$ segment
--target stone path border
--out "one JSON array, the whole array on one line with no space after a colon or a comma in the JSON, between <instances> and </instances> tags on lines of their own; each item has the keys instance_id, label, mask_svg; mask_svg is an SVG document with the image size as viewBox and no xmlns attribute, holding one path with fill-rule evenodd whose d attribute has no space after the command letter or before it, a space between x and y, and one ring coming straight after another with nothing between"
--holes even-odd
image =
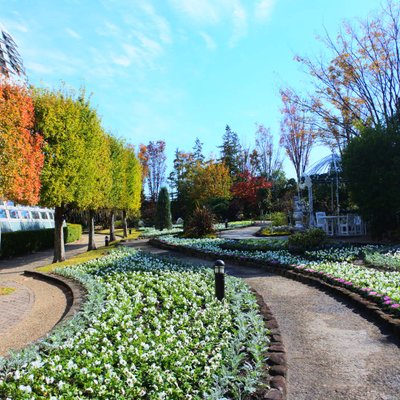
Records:
<instances>
[{"instance_id":1,"label":"stone path border","mask_svg":"<svg viewBox=\"0 0 400 400\"><path fill-rule=\"evenodd\" d=\"M269 367L267 371L270 378L268 383L270 387L262 396L263 399L268 400L285 400L287 392L286 382L287 368L287 361L285 348L279 328L278 323L270 309L260 294L251 288L252 292L255 296L264 320L265 325L270 332L270 345L267 354L267 363Z\"/></svg>"},{"instance_id":2,"label":"stone path border","mask_svg":"<svg viewBox=\"0 0 400 400\"><path fill-rule=\"evenodd\" d=\"M254 260L247 257L224 255L224 259L228 260L233 263L243 265L247 265L253 267L261 267L267 271L311 285L345 299L357 307L359 311L362 311L365 317L388 330L392 335L398 339L400 338L400 320L386 313L375 303L365 298L358 294L343 287L334 285L316 277L308 274L304 271L300 270L294 270L284 266L259 260ZM178 251L188 255L201 257L207 259L214 259L222 256L220 255L178 245L174 245L168 244L158 239L152 239L149 243L153 246L169 250Z\"/></svg>"},{"instance_id":3,"label":"stone path border","mask_svg":"<svg viewBox=\"0 0 400 400\"><path fill-rule=\"evenodd\" d=\"M64 323L71 319L80 309L85 300L87 293L85 289L81 284L74 280L63 277L59 275L50 274L34 271L24 271L24 275L30 277L41 280L58 287L62 290L65 295L67 301L67 305L64 312L57 323L56 326L60 324L60 323Z\"/></svg>"}]
</instances>

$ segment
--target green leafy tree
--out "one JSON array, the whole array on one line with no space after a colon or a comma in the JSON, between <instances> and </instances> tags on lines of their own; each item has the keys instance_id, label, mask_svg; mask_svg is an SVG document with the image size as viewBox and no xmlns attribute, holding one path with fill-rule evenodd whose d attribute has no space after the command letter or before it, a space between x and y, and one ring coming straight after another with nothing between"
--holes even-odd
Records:
<instances>
[{"instance_id":1,"label":"green leafy tree","mask_svg":"<svg viewBox=\"0 0 400 400\"><path fill-rule=\"evenodd\" d=\"M133 216L138 216L139 214L141 203L142 181L142 172L140 163L137 157L136 157L134 148L130 145L127 145L124 150L125 179L124 192L122 200L122 217L123 233L124 237L128 237L127 217L128 215Z\"/></svg>"},{"instance_id":2,"label":"green leafy tree","mask_svg":"<svg viewBox=\"0 0 400 400\"><path fill-rule=\"evenodd\" d=\"M156 215L156 225L155 223L156 228L160 230L172 228L171 211L170 200L168 191L166 187L162 187L159 193L157 202Z\"/></svg>"},{"instance_id":3,"label":"green leafy tree","mask_svg":"<svg viewBox=\"0 0 400 400\"><path fill-rule=\"evenodd\" d=\"M92 250L96 249L94 237L94 222L97 210L106 208L107 204L108 195L111 185L111 176L110 172L111 166L109 138L101 126L101 121L96 110L92 109L88 101L85 102L82 97L80 100L82 108L81 110L83 123L82 129L85 137L85 151L87 155L80 172L80 189L77 194L77 203L80 209L87 211L88 217L88 231L89 235L88 250Z\"/></svg>"},{"instance_id":4,"label":"green leafy tree","mask_svg":"<svg viewBox=\"0 0 400 400\"><path fill-rule=\"evenodd\" d=\"M85 141L85 122L82 117L82 102L75 99L75 93L61 90L55 91L44 89L36 89L33 96L35 111L35 131L40 133L43 137L45 142L44 149L45 158L44 165L41 175L41 181L40 204L49 207L55 207L55 235L54 262L65 260L65 253L63 231L63 218L67 205L74 204L80 208L78 193L81 189L81 172L88 156Z\"/></svg>"},{"instance_id":5,"label":"green leafy tree","mask_svg":"<svg viewBox=\"0 0 400 400\"><path fill-rule=\"evenodd\" d=\"M352 198L357 205L364 220L368 221L373 234L380 237L386 232L399 227L400 199L400 128L398 124L391 124L387 127L366 128L361 130L361 135L351 140L343 154L343 170Z\"/></svg>"},{"instance_id":6,"label":"green leafy tree","mask_svg":"<svg viewBox=\"0 0 400 400\"><path fill-rule=\"evenodd\" d=\"M108 204L108 208L110 211L109 223L110 231L110 241L116 241L115 230L115 219L116 211L123 208L124 197L126 196L126 175L125 150L123 141L112 136L110 136L110 146L111 168L111 173L112 181L109 193Z\"/></svg>"}]
</instances>

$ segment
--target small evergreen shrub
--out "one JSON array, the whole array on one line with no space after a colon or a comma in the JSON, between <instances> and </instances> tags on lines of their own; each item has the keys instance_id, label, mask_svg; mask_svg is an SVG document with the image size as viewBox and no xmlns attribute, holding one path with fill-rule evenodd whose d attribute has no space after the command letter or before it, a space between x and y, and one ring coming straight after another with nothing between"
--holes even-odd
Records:
<instances>
[{"instance_id":1,"label":"small evergreen shrub","mask_svg":"<svg viewBox=\"0 0 400 400\"><path fill-rule=\"evenodd\" d=\"M270 219L271 217L272 225L275 226L285 226L288 224L287 215L283 212L274 212L273 214L272 212Z\"/></svg>"},{"instance_id":2,"label":"small evergreen shrub","mask_svg":"<svg viewBox=\"0 0 400 400\"><path fill-rule=\"evenodd\" d=\"M214 222L215 224L215 216L206 208L196 208L192 215L187 222L184 227L184 237L197 238L208 237L215 234Z\"/></svg>"},{"instance_id":3,"label":"small evergreen shrub","mask_svg":"<svg viewBox=\"0 0 400 400\"><path fill-rule=\"evenodd\" d=\"M172 229L172 224L171 211L170 200L168 191L166 187L162 187L160 190L157 203L156 212L155 227L159 230L168 229Z\"/></svg>"},{"instance_id":4,"label":"small evergreen shrub","mask_svg":"<svg viewBox=\"0 0 400 400\"><path fill-rule=\"evenodd\" d=\"M64 227L64 239L65 243L70 243L74 242L78 240L82 237L82 225L78 224L72 224L68 223L66 227Z\"/></svg>"},{"instance_id":5,"label":"small evergreen shrub","mask_svg":"<svg viewBox=\"0 0 400 400\"><path fill-rule=\"evenodd\" d=\"M325 232L321 229L310 229L304 232L301 232L291 235L288 240L288 245L290 250L295 252L302 253L306 251L312 250L323 246L326 241L327 237Z\"/></svg>"}]
</instances>

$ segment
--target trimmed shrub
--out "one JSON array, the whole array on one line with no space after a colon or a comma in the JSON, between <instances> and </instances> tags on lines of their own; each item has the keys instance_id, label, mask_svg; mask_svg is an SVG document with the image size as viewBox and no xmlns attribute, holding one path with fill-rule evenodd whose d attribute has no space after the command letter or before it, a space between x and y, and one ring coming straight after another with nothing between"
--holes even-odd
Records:
<instances>
[{"instance_id":1,"label":"trimmed shrub","mask_svg":"<svg viewBox=\"0 0 400 400\"><path fill-rule=\"evenodd\" d=\"M327 237L325 232L321 229L310 229L304 232L301 232L291 235L288 240L288 245L290 250L295 252L302 253L306 251L315 249L323 246L326 241Z\"/></svg>"},{"instance_id":2,"label":"trimmed shrub","mask_svg":"<svg viewBox=\"0 0 400 400\"><path fill-rule=\"evenodd\" d=\"M283 212L274 212L273 214L272 212L270 219L271 217L272 225L275 226L286 226L288 223L287 215Z\"/></svg>"},{"instance_id":3,"label":"trimmed shrub","mask_svg":"<svg viewBox=\"0 0 400 400\"><path fill-rule=\"evenodd\" d=\"M82 225L78 224L72 224L68 223L66 227L64 227L64 237L65 243L70 243L74 242L78 240L82 237Z\"/></svg>"},{"instance_id":4,"label":"trimmed shrub","mask_svg":"<svg viewBox=\"0 0 400 400\"><path fill-rule=\"evenodd\" d=\"M30 253L51 248L54 246L54 229L44 229L40 230L8 232L2 233L1 242L0 257L11 257ZM65 243L70 243L80 239L82 232L82 226L77 224L67 224L67 227L64 227L64 235Z\"/></svg>"},{"instance_id":5,"label":"trimmed shrub","mask_svg":"<svg viewBox=\"0 0 400 400\"><path fill-rule=\"evenodd\" d=\"M192 238L200 238L214 235L215 233L214 225L215 221L215 216L206 208L196 208L193 214L189 219L187 223L184 227L184 236Z\"/></svg>"}]
</instances>

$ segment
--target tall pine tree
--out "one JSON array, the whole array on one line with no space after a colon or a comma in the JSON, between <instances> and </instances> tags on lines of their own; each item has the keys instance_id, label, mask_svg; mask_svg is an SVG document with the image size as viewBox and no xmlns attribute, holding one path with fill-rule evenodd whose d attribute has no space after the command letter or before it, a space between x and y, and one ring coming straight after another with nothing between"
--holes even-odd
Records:
<instances>
[{"instance_id":1,"label":"tall pine tree","mask_svg":"<svg viewBox=\"0 0 400 400\"><path fill-rule=\"evenodd\" d=\"M238 136L236 132L232 131L228 124L226 125L225 132L223 136L223 144L219 147L221 150L221 161L228 167L230 174L232 178L236 177L239 172L240 174L241 156L242 155L240 142Z\"/></svg>"}]
</instances>

